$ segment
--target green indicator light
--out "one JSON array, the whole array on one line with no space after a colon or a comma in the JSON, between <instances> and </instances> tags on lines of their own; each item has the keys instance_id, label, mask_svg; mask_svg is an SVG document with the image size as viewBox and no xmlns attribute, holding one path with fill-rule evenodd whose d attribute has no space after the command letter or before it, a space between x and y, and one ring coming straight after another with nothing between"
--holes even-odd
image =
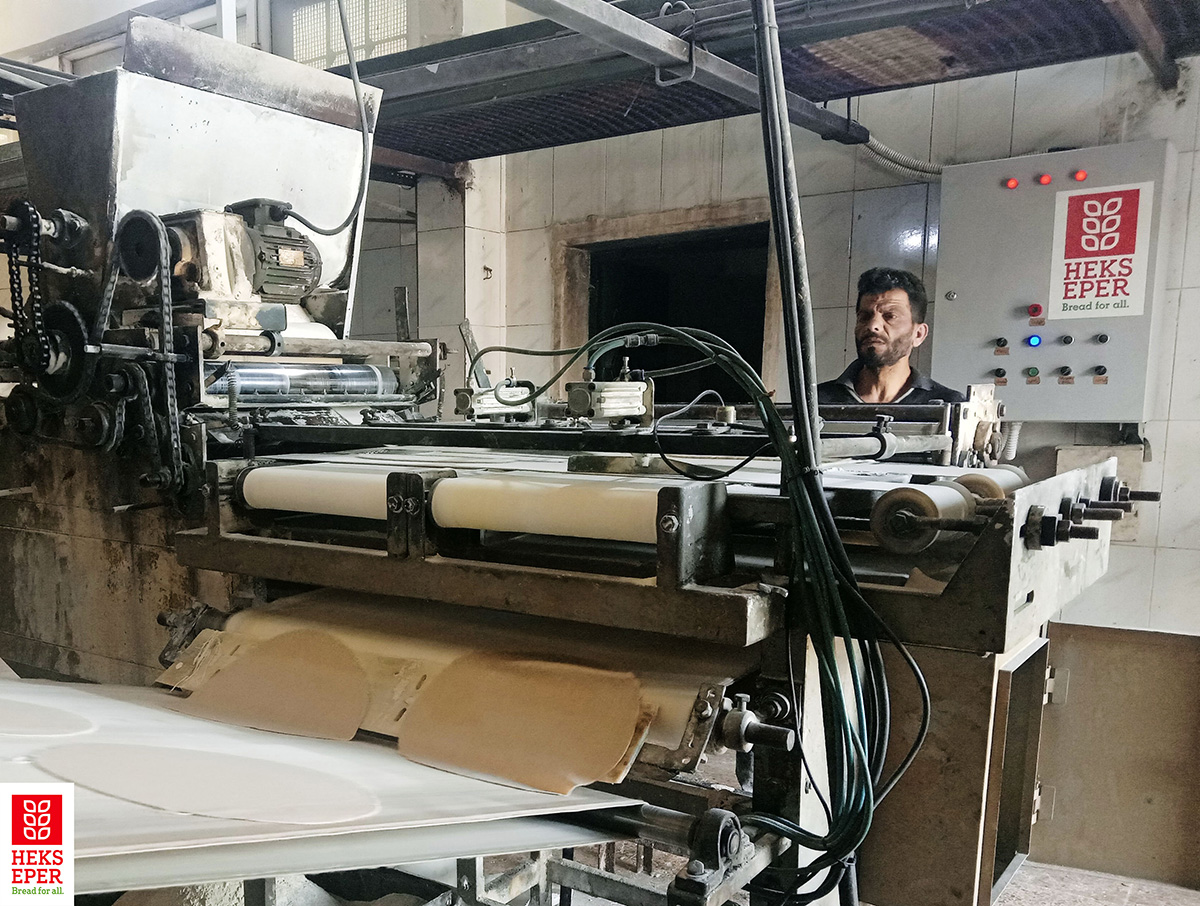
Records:
<instances>
[{"instance_id":1,"label":"green indicator light","mask_svg":"<svg viewBox=\"0 0 1200 906\"><path fill-rule=\"evenodd\" d=\"M1030 377L1037 377L1040 373L1038 367L1031 367L1027 369L1027 375Z\"/></svg>"}]
</instances>

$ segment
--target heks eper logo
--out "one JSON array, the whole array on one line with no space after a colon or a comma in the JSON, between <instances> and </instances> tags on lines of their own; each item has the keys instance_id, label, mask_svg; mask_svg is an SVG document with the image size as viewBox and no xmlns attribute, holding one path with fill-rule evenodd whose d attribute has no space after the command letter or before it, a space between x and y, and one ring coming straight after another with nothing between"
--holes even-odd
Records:
<instances>
[{"instance_id":1,"label":"heks eper logo","mask_svg":"<svg viewBox=\"0 0 1200 906\"><path fill-rule=\"evenodd\" d=\"M13 795L12 800L12 845L17 846L58 846L63 844L62 795Z\"/></svg>"},{"instance_id":2,"label":"heks eper logo","mask_svg":"<svg viewBox=\"0 0 1200 906\"><path fill-rule=\"evenodd\" d=\"M1136 189L1073 195L1068 200L1064 257L1068 259L1133 255L1136 249L1140 191Z\"/></svg>"},{"instance_id":3,"label":"heks eper logo","mask_svg":"<svg viewBox=\"0 0 1200 906\"><path fill-rule=\"evenodd\" d=\"M0 906L25 906L33 895L38 906L70 906L73 902L74 874L74 788L70 783L0 783L0 815L6 807L9 813L8 834L0 817L0 868L9 880L0 883Z\"/></svg>"}]
</instances>

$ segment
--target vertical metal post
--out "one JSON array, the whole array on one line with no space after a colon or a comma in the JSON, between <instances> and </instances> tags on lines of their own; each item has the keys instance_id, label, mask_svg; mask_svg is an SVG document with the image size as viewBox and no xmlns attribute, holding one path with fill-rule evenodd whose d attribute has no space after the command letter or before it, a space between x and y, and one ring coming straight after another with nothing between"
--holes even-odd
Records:
<instances>
[{"instance_id":1,"label":"vertical metal post","mask_svg":"<svg viewBox=\"0 0 1200 906\"><path fill-rule=\"evenodd\" d=\"M610 842L601 845L600 850L599 867L601 871L615 872L616 868L616 842Z\"/></svg>"},{"instance_id":2,"label":"vertical metal post","mask_svg":"<svg viewBox=\"0 0 1200 906\"><path fill-rule=\"evenodd\" d=\"M270 0L251 0L250 6L254 9L254 26L253 33L255 46L265 52L272 53L272 21Z\"/></svg>"},{"instance_id":3,"label":"vertical metal post","mask_svg":"<svg viewBox=\"0 0 1200 906\"><path fill-rule=\"evenodd\" d=\"M265 878L263 879L248 879L243 882L245 906L276 906L276 883L274 878Z\"/></svg>"},{"instance_id":4,"label":"vertical metal post","mask_svg":"<svg viewBox=\"0 0 1200 906\"><path fill-rule=\"evenodd\" d=\"M486 882L483 870L483 857L469 857L456 860L456 892L459 902L468 906L478 903L480 897L484 896Z\"/></svg>"},{"instance_id":5,"label":"vertical metal post","mask_svg":"<svg viewBox=\"0 0 1200 906\"><path fill-rule=\"evenodd\" d=\"M216 0L217 33L220 38L237 42L237 13L236 0Z\"/></svg>"},{"instance_id":6,"label":"vertical metal post","mask_svg":"<svg viewBox=\"0 0 1200 906\"><path fill-rule=\"evenodd\" d=\"M559 906L572 906L572 889L564 886L560 886L559 895ZM564 848L561 855L564 860L574 860L575 854L573 846L572 848Z\"/></svg>"}]
</instances>

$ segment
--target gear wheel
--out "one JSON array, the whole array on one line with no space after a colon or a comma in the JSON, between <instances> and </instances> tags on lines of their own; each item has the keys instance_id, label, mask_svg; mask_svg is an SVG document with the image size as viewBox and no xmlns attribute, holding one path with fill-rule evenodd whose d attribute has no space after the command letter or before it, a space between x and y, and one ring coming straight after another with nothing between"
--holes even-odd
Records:
<instances>
[{"instance_id":1,"label":"gear wheel","mask_svg":"<svg viewBox=\"0 0 1200 906\"><path fill-rule=\"evenodd\" d=\"M38 385L45 392L59 402L73 402L81 398L89 387L95 372L97 355L87 352L88 331L80 314L74 306L66 302L55 302L44 310L44 322L51 349L51 370L39 376Z\"/></svg>"}]
</instances>

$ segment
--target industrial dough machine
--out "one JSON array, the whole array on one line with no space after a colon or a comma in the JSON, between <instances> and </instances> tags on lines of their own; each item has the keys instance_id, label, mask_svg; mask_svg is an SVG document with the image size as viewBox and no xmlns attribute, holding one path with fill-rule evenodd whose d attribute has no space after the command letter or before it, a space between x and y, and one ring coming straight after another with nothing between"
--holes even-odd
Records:
<instances>
[{"instance_id":1,"label":"industrial dough machine","mask_svg":"<svg viewBox=\"0 0 1200 906\"><path fill-rule=\"evenodd\" d=\"M443 349L434 337L378 344L351 335L358 236L354 223L332 237L307 229L291 212L332 220L355 203L361 139L379 95L368 89L361 121L344 80L143 18L133 20L123 69L19 96L17 113L29 184L0 223L14 272L16 337L3 349L16 389L7 397L6 538L32 552L51 534L71 552L127 544L137 568L98 593L88 584L102 555L69 553L55 561L57 593L24 574L6 655L98 678L149 677L146 651L164 640L149 611L166 627L162 684L195 695L247 654L300 627L340 640L370 677L361 732L403 741L406 712L431 692L379 665L416 662L417 617L439 623L437 671L457 662L456 636L473 639L471 651L633 677L652 706L592 786L645 805L580 839L636 837L690 857L664 898L712 906L799 852L751 814L820 824L830 728L805 609L789 605L787 539L796 532L780 446L736 406L666 414L643 375L600 383L585 369L534 405L517 406L530 385L464 388L454 396L463 420L441 419ZM1136 505L1109 461L1037 482L999 462L1004 423L990 386L953 405L829 408L822 412L822 497L863 598L897 638L879 657L892 669L890 772L929 724L926 744L879 810L857 858L862 895L879 906L984 903L1026 850L1036 785L1037 722L1045 680L1045 622L1107 569L1109 525ZM632 903L650 902L644 886L558 858L539 861L532 878ZM90 618L134 627L103 652L68 631L80 622L71 586L87 590ZM712 782L700 769L732 752L736 781ZM900 660L907 649L929 684L928 706ZM454 892L466 902L491 903L474 874ZM619 338L630 356L656 332L638 327ZM475 740L455 768L469 773L487 740ZM462 857L515 844L462 842ZM277 166L280 144L296 152L286 169ZM64 135L64 117L85 125Z\"/></svg>"}]
</instances>

